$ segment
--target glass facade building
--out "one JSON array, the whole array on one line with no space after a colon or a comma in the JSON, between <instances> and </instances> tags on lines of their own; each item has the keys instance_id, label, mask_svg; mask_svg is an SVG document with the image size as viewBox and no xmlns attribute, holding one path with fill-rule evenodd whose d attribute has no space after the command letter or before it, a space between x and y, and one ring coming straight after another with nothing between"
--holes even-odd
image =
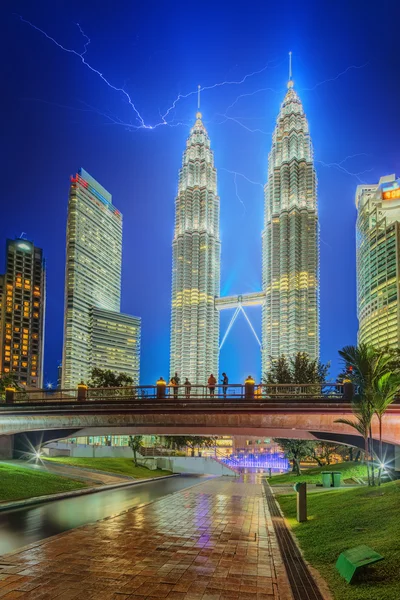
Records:
<instances>
[{"instance_id":1,"label":"glass facade building","mask_svg":"<svg viewBox=\"0 0 400 600\"><path fill-rule=\"evenodd\" d=\"M359 343L366 343L378 347L399 347L400 339L399 298L400 272L399 274L400 256L400 181L394 174L381 178L377 185L358 185L356 193L356 205L358 212L356 227L357 279L357 309L359 324L358 339Z\"/></svg>"},{"instance_id":2,"label":"glass facade building","mask_svg":"<svg viewBox=\"0 0 400 600\"><path fill-rule=\"evenodd\" d=\"M281 106L274 132L268 164L268 179L265 189L265 218L262 239L262 278L265 301L262 308L262 374L268 371L271 357L275 358L284 354L290 357L299 352L305 352L313 359L319 358L319 232L317 205L317 182L308 123L301 101L290 79L287 93Z\"/></svg>"},{"instance_id":3,"label":"glass facade building","mask_svg":"<svg viewBox=\"0 0 400 600\"><path fill-rule=\"evenodd\" d=\"M140 367L140 348L141 322L140 318L92 307L90 315L91 348L90 357L91 365L113 371L124 372L133 378L133 385L139 385Z\"/></svg>"},{"instance_id":4,"label":"glass facade building","mask_svg":"<svg viewBox=\"0 0 400 600\"><path fill-rule=\"evenodd\" d=\"M43 384L43 355L46 287L45 276L45 265L42 250L26 239L7 240L6 251L6 273L0 278L0 346L1 350L0 365L0 374L12 375L17 383L28 388L41 388Z\"/></svg>"},{"instance_id":5,"label":"glass facade building","mask_svg":"<svg viewBox=\"0 0 400 600\"><path fill-rule=\"evenodd\" d=\"M111 352L107 355L107 349L110 339L109 327L104 324L104 339L100 344L100 332L99 315L94 309L103 310L103 318L116 324L119 318L120 302L122 251L122 215L113 204L111 194L84 170L80 169L79 173L71 178L68 209L66 257L64 336L62 367L62 389L75 388L79 382L86 381L93 367L112 368ZM137 355L135 350L132 354L131 370L137 371ZM115 361L115 371L121 372L121 364ZM101 362L96 362L97 358L105 359L107 366ZM122 343L122 337L118 337L118 343ZM110 317L104 317L108 311Z\"/></svg>"},{"instance_id":6,"label":"glass facade building","mask_svg":"<svg viewBox=\"0 0 400 600\"><path fill-rule=\"evenodd\" d=\"M218 375L219 336L219 314L215 307L214 299L220 295L220 256L221 250L219 230L219 220L220 202L217 193L217 176L209 137L202 121L202 113L197 113L195 123L188 138L179 177L178 191L175 203L175 223L173 243L172 292L170 359L170 376L178 372L182 383L187 376L192 384L205 384L210 374Z\"/></svg>"}]
</instances>

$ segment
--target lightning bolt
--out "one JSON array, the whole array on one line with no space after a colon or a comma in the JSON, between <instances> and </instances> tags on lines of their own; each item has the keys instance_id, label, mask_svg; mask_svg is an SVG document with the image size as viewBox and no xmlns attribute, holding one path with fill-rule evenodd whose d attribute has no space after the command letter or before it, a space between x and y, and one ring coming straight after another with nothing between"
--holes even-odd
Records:
<instances>
[{"instance_id":1,"label":"lightning bolt","mask_svg":"<svg viewBox=\"0 0 400 600\"><path fill-rule=\"evenodd\" d=\"M361 179L360 176L366 173L373 171L373 168L369 168L362 171L356 173L350 171L345 167L343 166L347 161L360 156L371 156L370 154L364 153L355 153L357 154L350 155L346 157L342 160L338 162L327 163L321 160L315 160L315 162L320 164L325 167L331 168L335 168L348 175L356 178L361 184L367 183Z\"/></svg>"},{"instance_id":2,"label":"lightning bolt","mask_svg":"<svg viewBox=\"0 0 400 600\"><path fill-rule=\"evenodd\" d=\"M224 168L219 166L219 170L224 171L232 175L233 175L233 179L235 188L235 193L237 198L242 205L244 210L242 211L244 215L246 211L246 207L242 199L239 194L238 186L237 177L241 177L249 183L253 185L260 186L263 190L264 188L262 183L252 180L242 173Z\"/></svg>"},{"instance_id":3,"label":"lightning bolt","mask_svg":"<svg viewBox=\"0 0 400 600\"><path fill-rule=\"evenodd\" d=\"M84 66L99 77L107 86L113 90L122 94L135 113L135 117L140 124L124 123L118 119L114 119L115 124L124 125L132 129L148 129L152 130L163 125L172 125L167 119L171 112L175 110L176 106L180 101L198 93L198 88L185 94L179 94L168 109L164 113L160 115L160 121L153 125L146 124L130 95L123 87L119 87L110 82L101 71L92 66L85 58L86 53L91 40L84 32L78 22L77 25L82 35L86 40L84 44L84 49L81 53L73 49L64 46L45 31L20 15L16 15L23 22L41 34L60 49L67 53L78 57ZM208 91L222 86L241 85L248 79L265 71L275 61L268 61L266 65L259 70L246 74L239 80L219 82L211 85L201 87L199 91ZM184 125L185 123L173 123L173 126ZM106 114L105 116L110 120L110 115Z\"/></svg>"},{"instance_id":4,"label":"lightning bolt","mask_svg":"<svg viewBox=\"0 0 400 600\"><path fill-rule=\"evenodd\" d=\"M368 65L368 62L362 65L351 65L346 68L346 69L335 76L321 81L314 85L313 87L309 88L303 88L299 90L301 91L313 91L323 84L330 82L335 81L341 77L349 71L355 69L361 69Z\"/></svg>"},{"instance_id":5,"label":"lightning bolt","mask_svg":"<svg viewBox=\"0 0 400 600\"><path fill-rule=\"evenodd\" d=\"M228 121L232 121L236 123L243 128L251 133L254 133L258 132L264 135L272 135L272 132L267 132L258 128L251 128L241 122L240 117L233 117L226 114L219 114L217 115L225 119L217 123L218 125L223 124Z\"/></svg>"}]
</instances>

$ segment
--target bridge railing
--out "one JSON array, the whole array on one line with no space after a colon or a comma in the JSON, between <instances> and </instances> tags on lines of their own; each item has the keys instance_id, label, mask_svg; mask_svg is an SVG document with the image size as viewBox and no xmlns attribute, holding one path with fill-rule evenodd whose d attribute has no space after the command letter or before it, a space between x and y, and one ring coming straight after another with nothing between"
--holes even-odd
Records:
<instances>
[{"instance_id":1,"label":"bridge railing","mask_svg":"<svg viewBox=\"0 0 400 600\"><path fill-rule=\"evenodd\" d=\"M351 400L353 389L349 390L344 384L335 383L313 384L257 384L251 383L208 386L210 385L166 385L164 381L162 385L153 385L99 388L89 388L81 383L77 389L57 390L50 389L40 390L6 390L6 403L58 403L85 402L133 402L131 403L174 401L186 403L206 400L212 402L238 401L242 400L247 401L297 402L303 400L327 400L332 401Z\"/></svg>"}]
</instances>

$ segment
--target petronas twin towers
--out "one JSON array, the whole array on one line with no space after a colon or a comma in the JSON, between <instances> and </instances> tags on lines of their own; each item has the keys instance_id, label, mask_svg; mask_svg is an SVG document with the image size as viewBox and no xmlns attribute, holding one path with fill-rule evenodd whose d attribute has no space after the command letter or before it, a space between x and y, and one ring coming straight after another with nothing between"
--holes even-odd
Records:
<instances>
[{"instance_id":1,"label":"petronas twin towers","mask_svg":"<svg viewBox=\"0 0 400 600\"><path fill-rule=\"evenodd\" d=\"M170 373L189 378L192 384L205 384L210 374L218 375L219 341L219 310L248 302L262 305L262 374L269 370L270 360L283 354L291 356L298 352L306 352L313 358L319 358L319 255L316 175L313 160L313 152L306 116L301 102L290 78L287 92L281 107L273 135L268 165L268 179L265 189L265 218L262 236L262 292L239 296L233 300L220 298L220 265L221 247L219 235L219 219L220 205L217 190L217 175L209 137L202 121L201 112L197 114L184 151L175 206L175 227L173 243L172 306L171 328Z\"/></svg>"}]
</instances>

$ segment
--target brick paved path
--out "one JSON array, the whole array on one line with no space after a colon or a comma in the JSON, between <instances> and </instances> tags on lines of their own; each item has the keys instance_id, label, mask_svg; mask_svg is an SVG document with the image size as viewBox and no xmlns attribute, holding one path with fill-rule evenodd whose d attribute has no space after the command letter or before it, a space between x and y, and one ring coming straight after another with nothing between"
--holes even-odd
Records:
<instances>
[{"instance_id":1,"label":"brick paved path","mask_svg":"<svg viewBox=\"0 0 400 600\"><path fill-rule=\"evenodd\" d=\"M0 599L64 600L155 599L181 600L288 600L292 598L269 515L261 484L217 478L165 497L151 504L46 540L29 548L0 558Z\"/></svg>"}]
</instances>

